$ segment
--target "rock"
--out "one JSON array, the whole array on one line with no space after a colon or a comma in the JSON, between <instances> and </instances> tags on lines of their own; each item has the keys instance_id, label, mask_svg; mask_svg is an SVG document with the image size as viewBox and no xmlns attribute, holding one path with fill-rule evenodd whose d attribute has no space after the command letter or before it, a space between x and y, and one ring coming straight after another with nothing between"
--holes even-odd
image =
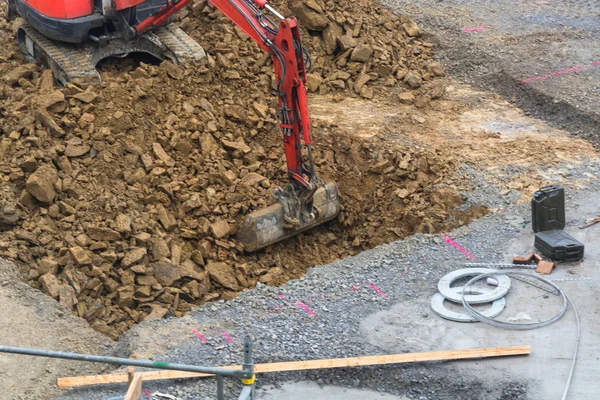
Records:
<instances>
[{"instance_id":1,"label":"rock","mask_svg":"<svg viewBox=\"0 0 600 400\"><path fill-rule=\"evenodd\" d=\"M374 96L374 92L373 88L366 86L364 86L361 90L360 92L360 96L363 98L368 99L372 99Z\"/></svg>"},{"instance_id":2,"label":"rock","mask_svg":"<svg viewBox=\"0 0 600 400\"><path fill-rule=\"evenodd\" d=\"M199 273L195 271L187 269L184 267L165 262L157 262L152 265L153 275L160 284L167 287L172 286L175 282L184 277L187 277L200 280L205 279L205 273Z\"/></svg>"},{"instance_id":3,"label":"rock","mask_svg":"<svg viewBox=\"0 0 600 400\"><path fill-rule=\"evenodd\" d=\"M163 162L166 166L173 167L175 164L174 160L169 156L159 143L153 143L152 147L154 152L155 156Z\"/></svg>"},{"instance_id":4,"label":"rock","mask_svg":"<svg viewBox=\"0 0 600 400\"><path fill-rule=\"evenodd\" d=\"M441 77L445 76L445 72L441 66L437 63L432 63L428 65L427 71L430 75L435 76Z\"/></svg>"},{"instance_id":5,"label":"rock","mask_svg":"<svg viewBox=\"0 0 600 400\"><path fill-rule=\"evenodd\" d=\"M212 154L216 152L219 148L218 144L212 135L212 134L208 133L204 133L199 137L201 152L202 150L202 154L207 156Z\"/></svg>"},{"instance_id":6,"label":"rock","mask_svg":"<svg viewBox=\"0 0 600 400\"><path fill-rule=\"evenodd\" d=\"M408 21L402 24L402 26L408 36L413 37L420 37L423 33L421 29L417 24L416 22L412 20L408 20Z\"/></svg>"},{"instance_id":7,"label":"rock","mask_svg":"<svg viewBox=\"0 0 600 400\"><path fill-rule=\"evenodd\" d=\"M267 179L267 178L259 174L254 172L250 172L241 179L240 183L245 186L250 187L256 186L259 184L263 181Z\"/></svg>"},{"instance_id":8,"label":"rock","mask_svg":"<svg viewBox=\"0 0 600 400\"><path fill-rule=\"evenodd\" d=\"M353 49L351 55L350 53L350 58L352 61L365 62L369 61L373 54L373 48L367 45L363 44L359 44Z\"/></svg>"},{"instance_id":9,"label":"rock","mask_svg":"<svg viewBox=\"0 0 600 400\"><path fill-rule=\"evenodd\" d=\"M78 266L82 266L91 265L92 263L92 259L89 254L86 250L79 246L77 246L69 248L69 252L72 258Z\"/></svg>"},{"instance_id":10,"label":"rock","mask_svg":"<svg viewBox=\"0 0 600 400\"><path fill-rule=\"evenodd\" d=\"M124 233L130 233L131 231L131 222L132 224L131 218L127 215L123 214L119 214L115 219L114 228L117 232Z\"/></svg>"},{"instance_id":11,"label":"rock","mask_svg":"<svg viewBox=\"0 0 600 400\"><path fill-rule=\"evenodd\" d=\"M333 54L338 46L338 38L344 35L344 29L337 22L331 21L328 26L324 29L322 34L324 47L327 54Z\"/></svg>"},{"instance_id":12,"label":"rock","mask_svg":"<svg viewBox=\"0 0 600 400\"><path fill-rule=\"evenodd\" d=\"M416 96L414 103L417 108L423 108L427 106L430 102L431 101L431 97L427 95L418 95L420 96Z\"/></svg>"},{"instance_id":13,"label":"rock","mask_svg":"<svg viewBox=\"0 0 600 400\"><path fill-rule=\"evenodd\" d=\"M260 282L263 283L267 284L273 281L274 279L283 274L283 269L280 267L274 267L269 270L266 274L261 276L259 279Z\"/></svg>"},{"instance_id":14,"label":"rock","mask_svg":"<svg viewBox=\"0 0 600 400\"><path fill-rule=\"evenodd\" d=\"M51 69L46 69L42 72L41 76L40 91L44 92L48 92L52 90L54 87L54 78L53 73Z\"/></svg>"},{"instance_id":15,"label":"rock","mask_svg":"<svg viewBox=\"0 0 600 400\"><path fill-rule=\"evenodd\" d=\"M251 148L242 140L238 141L230 141L223 139L222 138L221 142L225 148L227 148L231 150L238 150L246 154L251 152Z\"/></svg>"},{"instance_id":16,"label":"rock","mask_svg":"<svg viewBox=\"0 0 600 400\"><path fill-rule=\"evenodd\" d=\"M443 81L437 81L433 82L429 89L428 93L430 97L434 100L443 97L445 93L446 85Z\"/></svg>"},{"instance_id":17,"label":"rock","mask_svg":"<svg viewBox=\"0 0 600 400\"><path fill-rule=\"evenodd\" d=\"M44 107L40 107L35 114L38 121L48 129L50 130L50 132L59 137L65 136L64 130L58 125L54 119Z\"/></svg>"},{"instance_id":18,"label":"rock","mask_svg":"<svg viewBox=\"0 0 600 400\"><path fill-rule=\"evenodd\" d=\"M360 93L360 92L363 87L371 78L368 74L362 73L357 77L357 78L354 84L354 90L356 93Z\"/></svg>"},{"instance_id":19,"label":"rock","mask_svg":"<svg viewBox=\"0 0 600 400\"><path fill-rule=\"evenodd\" d=\"M70 140L67 145L65 150L64 155L68 157L79 157L89 153L91 148L89 145L85 144L79 138L75 138Z\"/></svg>"},{"instance_id":20,"label":"rock","mask_svg":"<svg viewBox=\"0 0 600 400\"><path fill-rule=\"evenodd\" d=\"M17 83L20 79L25 78L30 78L37 67L28 64L24 64L26 65L19 66L11 70L6 74L4 75L3 79L7 84L12 86Z\"/></svg>"},{"instance_id":21,"label":"rock","mask_svg":"<svg viewBox=\"0 0 600 400\"><path fill-rule=\"evenodd\" d=\"M183 203L182 208L182 210L186 213L187 213L193 210L201 207L204 203L201 198L200 193L193 193L189 199Z\"/></svg>"},{"instance_id":22,"label":"rock","mask_svg":"<svg viewBox=\"0 0 600 400\"><path fill-rule=\"evenodd\" d=\"M168 309L160 306L156 304L152 304L150 305L151 309L151 312L140 320L141 321L149 321L151 320L163 318L169 311Z\"/></svg>"},{"instance_id":23,"label":"rock","mask_svg":"<svg viewBox=\"0 0 600 400\"><path fill-rule=\"evenodd\" d=\"M405 104L413 104L415 98L414 94L410 91L408 91L406 92L400 93L398 96L400 103Z\"/></svg>"},{"instance_id":24,"label":"rock","mask_svg":"<svg viewBox=\"0 0 600 400\"><path fill-rule=\"evenodd\" d=\"M338 43L342 52L355 47L358 45L357 41L353 37L346 35L341 35L338 39Z\"/></svg>"},{"instance_id":25,"label":"rock","mask_svg":"<svg viewBox=\"0 0 600 400\"><path fill-rule=\"evenodd\" d=\"M160 222L167 231L170 231L177 227L177 221L165 208L162 204L158 204L157 207L158 214L158 218Z\"/></svg>"},{"instance_id":26,"label":"rock","mask_svg":"<svg viewBox=\"0 0 600 400\"><path fill-rule=\"evenodd\" d=\"M266 118L268 115L269 107L266 105L257 102L253 102L252 106L257 115L261 118Z\"/></svg>"},{"instance_id":27,"label":"rock","mask_svg":"<svg viewBox=\"0 0 600 400\"><path fill-rule=\"evenodd\" d=\"M98 319L97 319L90 325L92 329L93 329L115 341L118 340L119 336L118 332L112 328L110 327L104 322Z\"/></svg>"},{"instance_id":28,"label":"rock","mask_svg":"<svg viewBox=\"0 0 600 400\"><path fill-rule=\"evenodd\" d=\"M99 95L95 93L88 89L87 91L80 93L75 94L73 97L78 100L87 104L92 103L99 98Z\"/></svg>"},{"instance_id":29,"label":"rock","mask_svg":"<svg viewBox=\"0 0 600 400\"><path fill-rule=\"evenodd\" d=\"M65 103L65 96L60 90L56 90L56 91L46 94L42 96L39 96L37 101L38 105L44 108L49 108L59 103Z\"/></svg>"},{"instance_id":30,"label":"rock","mask_svg":"<svg viewBox=\"0 0 600 400\"><path fill-rule=\"evenodd\" d=\"M329 24L329 20L326 15L316 10L321 8L316 4L315 0L288 0L288 6L293 14L301 23L301 28L304 28L315 31L321 31Z\"/></svg>"},{"instance_id":31,"label":"rock","mask_svg":"<svg viewBox=\"0 0 600 400\"><path fill-rule=\"evenodd\" d=\"M168 245L164 240L157 238L158 239L153 239L151 243L152 255L155 260L161 260L170 257L170 249Z\"/></svg>"},{"instance_id":32,"label":"rock","mask_svg":"<svg viewBox=\"0 0 600 400\"><path fill-rule=\"evenodd\" d=\"M26 189L28 193L41 202L45 203L49 203L53 201L56 195L56 192L54 186L58 179L58 175L55 169L50 165L46 164L37 169L26 181Z\"/></svg>"},{"instance_id":33,"label":"rock","mask_svg":"<svg viewBox=\"0 0 600 400\"><path fill-rule=\"evenodd\" d=\"M416 89L420 87L422 81L421 77L416 74L412 72L408 72L404 77L404 82L412 89Z\"/></svg>"},{"instance_id":34,"label":"rock","mask_svg":"<svg viewBox=\"0 0 600 400\"><path fill-rule=\"evenodd\" d=\"M43 291L54 299L58 299L60 292L61 287L56 277L52 274L46 273L38 279L42 287Z\"/></svg>"},{"instance_id":35,"label":"rock","mask_svg":"<svg viewBox=\"0 0 600 400\"><path fill-rule=\"evenodd\" d=\"M126 254L121 261L121 265L126 268L140 261L145 257L147 253L147 249L145 247L141 247L139 248L135 248L127 252Z\"/></svg>"},{"instance_id":36,"label":"rock","mask_svg":"<svg viewBox=\"0 0 600 400\"><path fill-rule=\"evenodd\" d=\"M308 73L307 76L306 87L308 91L312 92L316 92L323 81L323 78L317 73Z\"/></svg>"},{"instance_id":37,"label":"rock","mask_svg":"<svg viewBox=\"0 0 600 400\"><path fill-rule=\"evenodd\" d=\"M230 227L227 221L223 220L219 220L209 226L212 233L215 238L220 239L229 235L230 231Z\"/></svg>"},{"instance_id":38,"label":"rock","mask_svg":"<svg viewBox=\"0 0 600 400\"><path fill-rule=\"evenodd\" d=\"M165 70L168 76L176 80L180 80L184 78L185 74L183 68L177 65L170 61L163 61L160 65L161 69Z\"/></svg>"},{"instance_id":39,"label":"rock","mask_svg":"<svg viewBox=\"0 0 600 400\"><path fill-rule=\"evenodd\" d=\"M116 241L121 239L121 235L116 231L112 229L105 227L99 227L91 226L87 228L86 232L89 237L95 240L102 241Z\"/></svg>"},{"instance_id":40,"label":"rock","mask_svg":"<svg viewBox=\"0 0 600 400\"><path fill-rule=\"evenodd\" d=\"M225 263L221 262L213 262L206 265L205 269L208 273L212 281L226 288L233 290L239 290L239 286L237 281L235 278L235 274L233 268L229 265Z\"/></svg>"},{"instance_id":41,"label":"rock","mask_svg":"<svg viewBox=\"0 0 600 400\"><path fill-rule=\"evenodd\" d=\"M6 205L0 209L0 231L4 229L8 229L17 223L19 219L19 214L18 210L14 207L10 205Z\"/></svg>"},{"instance_id":42,"label":"rock","mask_svg":"<svg viewBox=\"0 0 600 400\"><path fill-rule=\"evenodd\" d=\"M74 289L68 285L64 285L60 287L59 294L59 300L62 305L66 308L71 311L78 302Z\"/></svg>"}]
</instances>

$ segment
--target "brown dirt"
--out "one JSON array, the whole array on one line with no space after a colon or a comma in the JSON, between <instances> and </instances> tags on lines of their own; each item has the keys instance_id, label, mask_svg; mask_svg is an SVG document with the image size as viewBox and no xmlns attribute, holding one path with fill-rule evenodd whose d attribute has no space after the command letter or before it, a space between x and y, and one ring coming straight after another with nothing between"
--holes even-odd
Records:
<instances>
[{"instance_id":1,"label":"brown dirt","mask_svg":"<svg viewBox=\"0 0 600 400\"><path fill-rule=\"evenodd\" d=\"M444 74L430 58L431 45L404 32L416 32L410 22L393 16L372 3L337 1L319 5L330 28L303 32L316 70L311 76L317 92L313 97L315 156L320 177L339 183L343 208L338 220L255 254L247 254L231 235L246 214L273 202L272 189L286 181L285 164L276 115L270 60L218 13L200 1L182 16L181 24L211 55L206 64L185 69L169 63L151 66L130 59L103 63L100 87L50 87L47 72L23 59L13 43L0 50L1 94L0 107L4 120L0 145L1 200L10 206L16 202L21 218L0 234L0 255L20 264L24 278L88 321L94 329L114 338L137 322L172 314L179 316L205 301L234 298L237 292L261 282L275 285L300 276L311 266L329 262L414 233L447 231L483 214L486 209L466 203L460 192L472 188L468 179L456 174L463 162L505 162L492 147L502 140L482 131L469 138L440 133L440 118L458 125L463 102L439 100L446 82L433 76ZM329 36L351 31L359 43L374 50L367 62L352 61L352 52L342 52L336 39L327 46ZM0 21L0 35L5 43L12 43L13 26ZM507 143L502 150L511 159L525 155ZM367 77L369 82L361 88L354 83ZM466 153L459 150L468 144L472 151Z\"/></svg>"}]
</instances>

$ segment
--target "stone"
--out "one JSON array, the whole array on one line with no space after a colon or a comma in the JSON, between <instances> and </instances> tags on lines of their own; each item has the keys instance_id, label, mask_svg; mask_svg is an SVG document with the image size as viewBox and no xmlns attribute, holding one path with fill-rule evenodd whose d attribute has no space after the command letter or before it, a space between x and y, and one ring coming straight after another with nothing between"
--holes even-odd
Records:
<instances>
[{"instance_id":1,"label":"stone","mask_svg":"<svg viewBox=\"0 0 600 400\"><path fill-rule=\"evenodd\" d=\"M151 312L147 315L143 317L142 317L140 321L148 321L156 319L160 319L164 317L169 311L168 309L160 306L156 304L151 304L150 306L151 308Z\"/></svg>"},{"instance_id":2,"label":"stone","mask_svg":"<svg viewBox=\"0 0 600 400\"><path fill-rule=\"evenodd\" d=\"M99 95L92 91L88 89L87 91L80 93L75 94L73 97L78 100L87 104L92 103L99 98Z\"/></svg>"},{"instance_id":3,"label":"stone","mask_svg":"<svg viewBox=\"0 0 600 400\"><path fill-rule=\"evenodd\" d=\"M115 219L114 228L117 232L124 233L131 233L131 226L132 222L131 218L127 215L123 214L119 214Z\"/></svg>"},{"instance_id":4,"label":"stone","mask_svg":"<svg viewBox=\"0 0 600 400\"><path fill-rule=\"evenodd\" d=\"M343 27L337 23L332 20L327 27L323 30L322 35L324 47L327 54L333 54L338 46L338 38L343 36L344 32Z\"/></svg>"},{"instance_id":5,"label":"stone","mask_svg":"<svg viewBox=\"0 0 600 400\"><path fill-rule=\"evenodd\" d=\"M269 107L266 105L257 102L253 102L252 106L257 115L261 118L266 118L268 115Z\"/></svg>"},{"instance_id":6,"label":"stone","mask_svg":"<svg viewBox=\"0 0 600 400\"><path fill-rule=\"evenodd\" d=\"M41 202L46 203L52 202L56 196L56 192L54 186L58 179L57 171L50 165L46 164L38 168L26 181L26 189L29 194Z\"/></svg>"},{"instance_id":7,"label":"stone","mask_svg":"<svg viewBox=\"0 0 600 400\"><path fill-rule=\"evenodd\" d=\"M429 105L430 101L431 101L431 97L427 95L420 95L415 97L415 102L414 100L415 107L419 108L423 108Z\"/></svg>"},{"instance_id":8,"label":"stone","mask_svg":"<svg viewBox=\"0 0 600 400\"><path fill-rule=\"evenodd\" d=\"M242 140L238 141L230 141L223 139L222 138L221 142L225 148L227 148L231 150L238 150L244 153L245 154L247 154L251 152L251 148Z\"/></svg>"},{"instance_id":9,"label":"stone","mask_svg":"<svg viewBox=\"0 0 600 400\"><path fill-rule=\"evenodd\" d=\"M212 233L215 238L220 239L229 235L230 231L230 227L227 221L223 220L219 220L209 226Z\"/></svg>"},{"instance_id":10,"label":"stone","mask_svg":"<svg viewBox=\"0 0 600 400\"><path fill-rule=\"evenodd\" d=\"M372 87L364 86L363 86L360 92L360 96L363 98L368 99L373 99L374 95L374 91Z\"/></svg>"},{"instance_id":11,"label":"stone","mask_svg":"<svg viewBox=\"0 0 600 400\"><path fill-rule=\"evenodd\" d=\"M154 152L155 156L159 159L167 166L171 167L175 165L175 163L173 159L166 152L159 143L153 143L152 147Z\"/></svg>"},{"instance_id":12,"label":"stone","mask_svg":"<svg viewBox=\"0 0 600 400\"><path fill-rule=\"evenodd\" d=\"M155 260L161 260L170 257L170 249L166 241L160 238L156 238L151 241L151 247L152 255Z\"/></svg>"},{"instance_id":13,"label":"stone","mask_svg":"<svg viewBox=\"0 0 600 400\"><path fill-rule=\"evenodd\" d=\"M72 258L78 266L82 266L91 265L92 263L92 259L89 254L88 251L79 246L77 246L69 248L69 252Z\"/></svg>"},{"instance_id":14,"label":"stone","mask_svg":"<svg viewBox=\"0 0 600 400\"><path fill-rule=\"evenodd\" d=\"M314 0L295 0L289 2L288 5L294 16L299 19L301 28L304 28L315 31L322 31L329 24L329 20L325 14L314 9L320 9Z\"/></svg>"},{"instance_id":15,"label":"stone","mask_svg":"<svg viewBox=\"0 0 600 400\"><path fill-rule=\"evenodd\" d=\"M91 226L86 229L87 234L92 240L105 241L116 241L121 239L121 235L116 231L110 228L104 227L99 227Z\"/></svg>"},{"instance_id":16,"label":"stone","mask_svg":"<svg viewBox=\"0 0 600 400\"><path fill-rule=\"evenodd\" d=\"M38 97L37 101L38 105L45 108L49 108L59 103L65 103L65 96L59 89L50 93Z\"/></svg>"},{"instance_id":17,"label":"stone","mask_svg":"<svg viewBox=\"0 0 600 400\"><path fill-rule=\"evenodd\" d=\"M74 289L68 285L61 285L59 292L59 302L66 308L71 311L78 302Z\"/></svg>"},{"instance_id":18,"label":"stone","mask_svg":"<svg viewBox=\"0 0 600 400\"><path fill-rule=\"evenodd\" d=\"M408 36L413 37L419 37L424 33L414 20L409 20L402 24L402 26Z\"/></svg>"},{"instance_id":19,"label":"stone","mask_svg":"<svg viewBox=\"0 0 600 400\"><path fill-rule=\"evenodd\" d=\"M373 50L370 46L363 44L359 44L353 49L351 55L350 53L350 58L352 61L365 62L369 61L373 54Z\"/></svg>"},{"instance_id":20,"label":"stone","mask_svg":"<svg viewBox=\"0 0 600 400\"><path fill-rule=\"evenodd\" d=\"M74 138L68 142L65 150L64 155L68 157L79 157L88 154L92 147L82 142L80 138Z\"/></svg>"},{"instance_id":21,"label":"stone","mask_svg":"<svg viewBox=\"0 0 600 400\"><path fill-rule=\"evenodd\" d=\"M400 103L404 104L408 104L409 105L414 103L415 98L414 94L410 91L406 91L408 92L403 92L398 95L398 96Z\"/></svg>"},{"instance_id":22,"label":"stone","mask_svg":"<svg viewBox=\"0 0 600 400\"><path fill-rule=\"evenodd\" d=\"M341 35L338 39L338 44L342 52L355 47L358 45L357 41L353 37L346 35Z\"/></svg>"},{"instance_id":23,"label":"stone","mask_svg":"<svg viewBox=\"0 0 600 400\"><path fill-rule=\"evenodd\" d=\"M308 73L307 76L306 87L308 91L312 92L316 92L323 81L323 78L317 73Z\"/></svg>"},{"instance_id":24,"label":"stone","mask_svg":"<svg viewBox=\"0 0 600 400\"><path fill-rule=\"evenodd\" d=\"M435 100L443 97L445 93L446 88L446 84L441 81L437 81L432 83L429 89L428 94L431 98L431 99Z\"/></svg>"},{"instance_id":25,"label":"stone","mask_svg":"<svg viewBox=\"0 0 600 400\"><path fill-rule=\"evenodd\" d=\"M44 275L48 273L55 275L58 273L58 266L59 266L58 262L54 259L50 257L46 257L37 261L37 269L40 274L40 275Z\"/></svg>"},{"instance_id":26,"label":"stone","mask_svg":"<svg viewBox=\"0 0 600 400\"><path fill-rule=\"evenodd\" d=\"M147 254L147 249L144 247L138 247L140 248L135 248L127 252L121 261L121 265L126 268L142 260Z\"/></svg>"},{"instance_id":27,"label":"stone","mask_svg":"<svg viewBox=\"0 0 600 400\"><path fill-rule=\"evenodd\" d=\"M115 341L119 338L119 336L118 332L114 329L110 327L104 322L98 319L97 319L90 325L92 329L93 329Z\"/></svg>"},{"instance_id":28,"label":"stone","mask_svg":"<svg viewBox=\"0 0 600 400\"><path fill-rule=\"evenodd\" d=\"M430 63L427 68L427 72L431 75L439 77L441 77L445 76L445 72L441 66L437 63Z\"/></svg>"},{"instance_id":29,"label":"stone","mask_svg":"<svg viewBox=\"0 0 600 400\"><path fill-rule=\"evenodd\" d=\"M201 207L204 203L202 200L200 193L193 193L188 200L183 203L182 206L182 210L186 213L187 213L193 210Z\"/></svg>"},{"instance_id":30,"label":"stone","mask_svg":"<svg viewBox=\"0 0 600 400\"><path fill-rule=\"evenodd\" d=\"M274 279L283 274L283 269L280 267L274 267L269 270L266 274L262 275L259 279L260 282L266 284L271 283Z\"/></svg>"},{"instance_id":31,"label":"stone","mask_svg":"<svg viewBox=\"0 0 600 400\"><path fill-rule=\"evenodd\" d=\"M152 264L153 274L157 281L163 286L167 287L172 286L175 282L184 277L201 280L205 278L205 273L200 273L186 268L182 266L176 265L163 261Z\"/></svg>"},{"instance_id":32,"label":"stone","mask_svg":"<svg viewBox=\"0 0 600 400\"><path fill-rule=\"evenodd\" d=\"M372 78L367 74L363 73L360 73L355 82L353 87L355 92L359 94L364 85Z\"/></svg>"},{"instance_id":33,"label":"stone","mask_svg":"<svg viewBox=\"0 0 600 400\"><path fill-rule=\"evenodd\" d=\"M259 184L263 181L267 179L267 178L259 174L254 172L250 172L241 179L240 183L245 186L250 187L256 186Z\"/></svg>"},{"instance_id":34,"label":"stone","mask_svg":"<svg viewBox=\"0 0 600 400\"><path fill-rule=\"evenodd\" d=\"M416 74L412 72L408 72L404 77L404 82L412 89L416 89L420 87L422 81L421 77Z\"/></svg>"},{"instance_id":35,"label":"stone","mask_svg":"<svg viewBox=\"0 0 600 400\"><path fill-rule=\"evenodd\" d=\"M42 287L43 291L54 299L58 299L60 292L60 285L55 275L48 273L43 275L38 279Z\"/></svg>"},{"instance_id":36,"label":"stone","mask_svg":"<svg viewBox=\"0 0 600 400\"><path fill-rule=\"evenodd\" d=\"M10 70L7 74L4 75L3 79L7 84L12 86L17 83L20 79L25 78L30 78L35 70L35 66L26 64L25 65L19 66Z\"/></svg>"},{"instance_id":37,"label":"stone","mask_svg":"<svg viewBox=\"0 0 600 400\"><path fill-rule=\"evenodd\" d=\"M162 204L158 204L157 207L158 214L158 218L160 222L167 231L170 231L177 227L177 221L165 208Z\"/></svg>"},{"instance_id":38,"label":"stone","mask_svg":"<svg viewBox=\"0 0 600 400\"><path fill-rule=\"evenodd\" d=\"M235 273L232 267L226 263L220 262L213 262L206 265L205 269L208 273L212 281L220 285L225 288L233 290L239 290L239 285L235 277Z\"/></svg>"},{"instance_id":39,"label":"stone","mask_svg":"<svg viewBox=\"0 0 600 400\"><path fill-rule=\"evenodd\" d=\"M50 130L50 132L56 136L61 137L65 135L65 131L60 127L54 119L44 107L40 107L35 114L38 121L45 127Z\"/></svg>"}]
</instances>

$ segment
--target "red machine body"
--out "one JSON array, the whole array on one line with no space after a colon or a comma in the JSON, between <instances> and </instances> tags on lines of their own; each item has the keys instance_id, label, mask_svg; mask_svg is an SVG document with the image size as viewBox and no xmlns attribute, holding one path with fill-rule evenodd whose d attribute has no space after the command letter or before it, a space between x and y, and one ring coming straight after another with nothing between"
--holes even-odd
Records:
<instances>
[{"instance_id":1,"label":"red machine body","mask_svg":"<svg viewBox=\"0 0 600 400\"><path fill-rule=\"evenodd\" d=\"M92 14L94 11L94 0L23 0L26 4L40 13L48 17L60 19L71 19L86 16Z\"/></svg>"}]
</instances>

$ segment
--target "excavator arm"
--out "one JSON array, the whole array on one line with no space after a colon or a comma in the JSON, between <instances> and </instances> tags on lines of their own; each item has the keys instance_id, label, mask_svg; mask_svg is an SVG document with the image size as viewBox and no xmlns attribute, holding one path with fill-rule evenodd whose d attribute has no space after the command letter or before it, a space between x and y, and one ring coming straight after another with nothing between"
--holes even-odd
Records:
<instances>
[{"instance_id":1,"label":"excavator arm","mask_svg":"<svg viewBox=\"0 0 600 400\"><path fill-rule=\"evenodd\" d=\"M289 182L285 187L276 189L274 193L279 203L248 215L238 231L237 238L245 244L246 250L253 251L297 234L334 218L340 211L337 186L334 182L325 184L316 176L311 148L312 138L305 83L306 79L305 55L309 59L308 52L303 48L296 18L285 18L267 4L267 0L208 0L258 44L261 48L272 56L277 83L277 91L279 103L279 116L285 150ZM165 23L172 15L189 3L189 0L169 1L161 10L134 26L138 34ZM280 21L276 23L262 11L266 9Z\"/></svg>"},{"instance_id":2,"label":"excavator arm","mask_svg":"<svg viewBox=\"0 0 600 400\"><path fill-rule=\"evenodd\" d=\"M276 76L280 110L279 114L284 143L290 181L298 191L303 192L305 201L309 201L320 182L315 174L311 146L311 132L305 84L306 80L306 70L303 57L306 52L302 46L297 22L295 18L284 18L267 4L267 0L208 0L217 8L254 40L260 47L272 56ZM187 4L190 0L181 0L177 2L170 2L157 13L136 25L135 29L139 34L152 27L162 25L175 13ZM280 20L278 25L262 12L266 8ZM303 161L302 148L306 149L307 163Z\"/></svg>"}]
</instances>

